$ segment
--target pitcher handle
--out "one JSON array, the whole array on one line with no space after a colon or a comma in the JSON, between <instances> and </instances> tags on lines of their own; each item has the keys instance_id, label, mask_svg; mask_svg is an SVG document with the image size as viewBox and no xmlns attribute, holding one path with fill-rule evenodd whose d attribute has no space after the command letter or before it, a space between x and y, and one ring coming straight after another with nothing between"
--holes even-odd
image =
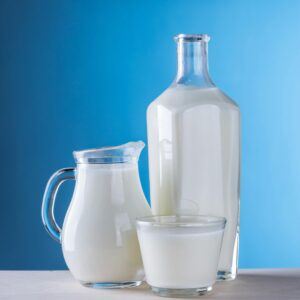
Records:
<instances>
[{"instance_id":1,"label":"pitcher handle","mask_svg":"<svg viewBox=\"0 0 300 300\"><path fill-rule=\"evenodd\" d=\"M60 186L64 181L71 180L75 180L75 174L76 168L63 168L54 173L50 178L48 182L44 193L41 212L42 214L42 220L46 230L53 239L60 243L61 241L61 229L58 225L55 219L54 212L54 206L57 192Z\"/></svg>"}]
</instances>

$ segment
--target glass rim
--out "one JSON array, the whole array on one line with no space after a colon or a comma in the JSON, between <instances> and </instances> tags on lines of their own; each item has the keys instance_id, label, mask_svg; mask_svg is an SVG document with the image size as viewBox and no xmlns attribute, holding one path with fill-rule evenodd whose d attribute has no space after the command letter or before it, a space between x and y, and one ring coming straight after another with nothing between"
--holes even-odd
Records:
<instances>
[{"instance_id":1,"label":"glass rim","mask_svg":"<svg viewBox=\"0 0 300 300\"><path fill-rule=\"evenodd\" d=\"M200 41L209 42L210 38L211 37L207 34L179 34L174 36L174 40L177 42L181 41L188 42L193 42Z\"/></svg>"},{"instance_id":2,"label":"glass rim","mask_svg":"<svg viewBox=\"0 0 300 300\"><path fill-rule=\"evenodd\" d=\"M203 228L218 227L224 228L226 223L226 219L225 217L210 215L157 215L151 216L140 217L136 219L136 223L140 225L148 226L163 227L199 227Z\"/></svg>"}]
</instances>

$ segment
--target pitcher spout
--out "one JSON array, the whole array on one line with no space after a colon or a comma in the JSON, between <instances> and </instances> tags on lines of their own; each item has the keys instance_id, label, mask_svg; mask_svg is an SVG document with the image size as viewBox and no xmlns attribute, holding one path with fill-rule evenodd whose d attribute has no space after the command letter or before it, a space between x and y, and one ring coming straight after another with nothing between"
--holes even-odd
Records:
<instances>
[{"instance_id":1,"label":"pitcher spout","mask_svg":"<svg viewBox=\"0 0 300 300\"><path fill-rule=\"evenodd\" d=\"M141 153L145 146L145 143L142 141L139 141L135 142L130 142L120 146L121 147L128 148L129 150L130 148L129 153L131 153L132 157L136 157L134 158L138 161L139 158Z\"/></svg>"}]
</instances>

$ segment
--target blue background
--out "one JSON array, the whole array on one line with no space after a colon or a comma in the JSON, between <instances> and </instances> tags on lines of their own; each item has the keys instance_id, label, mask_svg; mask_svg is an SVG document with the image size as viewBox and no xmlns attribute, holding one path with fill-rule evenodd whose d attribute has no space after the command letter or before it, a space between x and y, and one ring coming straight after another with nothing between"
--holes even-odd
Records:
<instances>
[{"instance_id":1,"label":"blue background","mask_svg":"<svg viewBox=\"0 0 300 300\"><path fill-rule=\"evenodd\" d=\"M300 139L300 75L299 1L178 1L174 0L166 1L1 1L0 3L0 151L1 162L0 237L0 269L65 269L60 246L51 239L43 229L40 216L40 209L43 192L49 176L57 169L73 165L72 150L109 145L117 145L130 140L146 140L145 112L148 104L170 84L176 73L176 50L172 37L178 33L208 33L212 38L209 45L210 71L214 82L239 104L242 112L242 151L241 224L240 267L300 267ZM66 185L59 194L56 212L61 223L73 188L71 183ZM140 163L140 172L145 192L148 197L147 151L143 151Z\"/></svg>"}]
</instances>

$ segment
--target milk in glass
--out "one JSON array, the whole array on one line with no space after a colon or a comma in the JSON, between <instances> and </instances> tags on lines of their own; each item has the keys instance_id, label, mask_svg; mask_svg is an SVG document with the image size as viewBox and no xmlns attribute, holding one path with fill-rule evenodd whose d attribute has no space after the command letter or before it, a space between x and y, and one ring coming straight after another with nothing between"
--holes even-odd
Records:
<instances>
[{"instance_id":1,"label":"milk in glass","mask_svg":"<svg viewBox=\"0 0 300 300\"><path fill-rule=\"evenodd\" d=\"M222 240L225 222L225 218L205 216L152 216L154 217L139 218L137 222L137 227L138 235L146 276L147 282L156 294L168 296L194 296L206 293L211 290L214 283L215 283Z\"/></svg>"}]
</instances>

